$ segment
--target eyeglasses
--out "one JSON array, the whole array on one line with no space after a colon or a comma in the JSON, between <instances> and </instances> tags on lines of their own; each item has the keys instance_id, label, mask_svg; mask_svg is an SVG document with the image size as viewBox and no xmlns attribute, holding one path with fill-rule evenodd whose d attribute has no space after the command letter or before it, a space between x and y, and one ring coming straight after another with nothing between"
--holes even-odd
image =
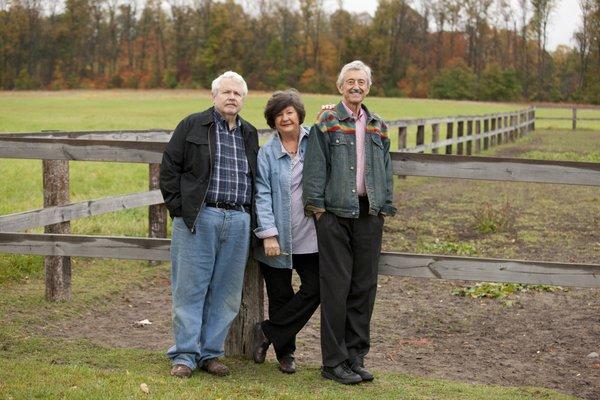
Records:
<instances>
[{"instance_id":1,"label":"eyeglasses","mask_svg":"<svg viewBox=\"0 0 600 400\"><path fill-rule=\"evenodd\" d=\"M356 84L358 84L358 86L363 87L367 85L367 81L363 79L359 79L357 80L353 79L349 79L344 82L348 85L353 86Z\"/></svg>"}]
</instances>

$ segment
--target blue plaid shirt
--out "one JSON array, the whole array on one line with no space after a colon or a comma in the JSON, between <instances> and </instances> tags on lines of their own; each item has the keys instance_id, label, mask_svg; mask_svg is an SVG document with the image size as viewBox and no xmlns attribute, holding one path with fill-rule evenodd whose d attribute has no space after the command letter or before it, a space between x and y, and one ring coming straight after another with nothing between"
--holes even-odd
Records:
<instances>
[{"instance_id":1,"label":"blue plaid shirt","mask_svg":"<svg viewBox=\"0 0 600 400\"><path fill-rule=\"evenodd\" d=\"M206 198L206 202L223 202L238 205L249 205L251 202L251 180L249 167L245 152L244 143L241 128L241 123L238 117L236 127L230 131L227 123L219 113L214 111L214 119L216 127L216 152L212 172L211 179Z\"/></svg>"}]
</instances>

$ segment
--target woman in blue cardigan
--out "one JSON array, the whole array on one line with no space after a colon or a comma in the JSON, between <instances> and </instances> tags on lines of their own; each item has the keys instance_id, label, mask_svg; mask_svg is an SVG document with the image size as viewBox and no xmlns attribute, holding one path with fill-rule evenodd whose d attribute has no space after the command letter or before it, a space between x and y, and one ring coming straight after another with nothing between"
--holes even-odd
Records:
<instances>
[{"instance_id":1,"label":"woman in blue cardigan","mask_svg":"<svg viewBox=\"0 0 600 400\"><path fill-rule=\"evenodd\" d=\"M308 321L319 305L319 276L316 232L313 219L305 216L302 200L302 176L308 133L301 125L304 121L305 111L298 92L293 89L274 93L267 103L264 114L269 126L277 131L273 138L259 150L256 184L256 210L258 226L254 232L264 245L255 252L255 257L259 262L266 286L269 302L268 319L256 325L253 358L256 363L264 362L268 347L272 342L282 373L293 373L296 369L294 357L296 335ZM299 289L295 294L292 285L292 269L296 270L302 283Z\"/></svg>"}]
</instances>

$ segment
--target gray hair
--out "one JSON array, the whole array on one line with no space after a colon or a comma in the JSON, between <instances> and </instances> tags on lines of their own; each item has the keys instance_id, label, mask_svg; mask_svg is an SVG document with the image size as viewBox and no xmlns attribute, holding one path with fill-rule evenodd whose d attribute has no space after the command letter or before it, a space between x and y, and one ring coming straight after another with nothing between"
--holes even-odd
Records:
<instances>
[{"instance_id":1,"label":"gray hair","mask_svg":"<svg viewBox=\"0 0 600 400\"><path fill-rule=\"evenodd\" d=\"M337 82L337 87L340 88L343 84L344 76L347 72L351 70L355 70L364 71L367 76L367 83L370 88L372 81L371 68L361 61L359 60L355 60L343 66L338 77Z\"/></svg>"},{"instance_id":2,"label":"gray hair","mask_svg":"<svg viewBox=\"0 0 600 400\"><path fill-rule=\"evenodd\" d=\"M242 96L246 96L248 92L248 88L245 81L241 75L233 71L227 71L212 81L211 90L213 96L216 96L220 87L222 79L231 79L239 83L242 87Z\"/></svg>"}]
</instances>

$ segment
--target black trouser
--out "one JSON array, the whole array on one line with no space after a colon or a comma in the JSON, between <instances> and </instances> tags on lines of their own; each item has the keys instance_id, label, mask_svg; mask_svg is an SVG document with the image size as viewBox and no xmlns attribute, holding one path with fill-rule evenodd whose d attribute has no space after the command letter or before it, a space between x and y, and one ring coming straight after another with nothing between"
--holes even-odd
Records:
<instances>
[{"instance_id":1,"label":"black trouser","mask_svg":"<svg viewBox=\"0 0 600 400\"><path fill-rule=\"evenodd\" d=\"M324 366L333 367L346 360L353 361L366 355L370 347L370 324L377 288L378 262L381 249L383 218L368 214L368 200L360 198L360 218L343 218L326 211L316 223L319 250L321 297L321 347Z\"/></svg>"},{"instance_id":2,"label":"black trouser","mask_svg":"<svg viewBox=\"0 0 600 400\"><path fill-rule=\"evenodd\" d=\"M318 253L292 255L293 267L299 275L301 283L298 292L294 293L292 285L292 269L271 267L263 263L259 263L265 281L269 303L268 309L269 319L262 322L262 329L268 339L273 343L277 358L281 359L284 355L293 354L296 348L295 343L296 335L305 325L318 307L320 301L319 290L319 261Z\"/></svg>"}]
</instances>

